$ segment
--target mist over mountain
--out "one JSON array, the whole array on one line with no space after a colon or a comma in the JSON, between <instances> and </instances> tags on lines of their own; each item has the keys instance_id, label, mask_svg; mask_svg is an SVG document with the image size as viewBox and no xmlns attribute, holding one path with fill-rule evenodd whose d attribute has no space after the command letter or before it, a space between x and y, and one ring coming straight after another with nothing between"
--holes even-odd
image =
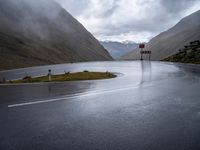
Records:
<instances>
[{"instance_id":1,"label":"mist over mountain","mask_svg":"<svg viewBox=\"0 0 200 150\"><path fill-rule=\"evenodd\" d=\"M200 10L184 18L173 27L166 31L153 38L146 46L146 49L152 51L152 59L155 60L161 60L170 56L177 53L183 46L188 44L189 42L200 39ZM121 59L140 59L140 54L139 49L136 49L131 52L128 53L121 57Z\"/></svg>"},{"instance_id":2,"label":"mist over mountain","mask_svg":"<svg viewBox=\"0 0 200 150\"><path fill-rule=\"evenodd\" d=\"M52 0L35 0L1 0L0 3L0 70L8 69L50 64L65 63L69 62L90 61L112 60L112 58L108 52L100 44L82 25L57 3Z\"/></svg>"},{"instance_id":3,"label":"mist over mountain","mask_svg":"<svg viewBox=\"0 0 200 150\"><path fill-rule=\"evenodd\" d=\"M102 41L100 42L104 47L104 48L108 50L108 51L111 55L113 58L117 59L121 57L123 55L131 51L136 48L138 44L133 42L120 42L106 41Z\"/></svg>"}]
</instances>

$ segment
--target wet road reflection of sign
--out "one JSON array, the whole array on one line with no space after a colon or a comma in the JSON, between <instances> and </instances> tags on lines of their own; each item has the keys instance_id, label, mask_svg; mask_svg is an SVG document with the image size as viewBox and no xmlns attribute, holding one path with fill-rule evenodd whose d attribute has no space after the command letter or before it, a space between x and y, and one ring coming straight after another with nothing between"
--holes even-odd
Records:
<instances>
[{"instance_id":1,"label":"wet road reflection of sign","mask_svg":"<svg viewBox=\"0 0 200 150\"><path fill-rule=\"evenodd\" d=\"M141 61L141 79L140 83L141 85L145 82L151 82L152 78L152 66L151 61Z\"/></svg>"}]
</instances>

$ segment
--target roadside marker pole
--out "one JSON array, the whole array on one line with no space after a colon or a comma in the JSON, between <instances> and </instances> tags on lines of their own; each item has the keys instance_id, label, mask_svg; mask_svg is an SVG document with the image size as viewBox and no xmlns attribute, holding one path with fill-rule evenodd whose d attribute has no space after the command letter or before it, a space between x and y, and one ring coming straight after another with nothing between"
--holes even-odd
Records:
<instances>
[{"instance_id":1,"label":"roadside marker pole","mask_svg":"<svg viewBox=\"0 0 200 150\"><path fill-rule=\"evenodd\" d=\"M49 68L48 79L50 83L51 80L51 70Z\"/></svg>"},{"instance_id":2,"label":"roadside marker pole","mask_svg":"<svg viewBox=\"0 0 200 150\"><path fill-rule=\"evenodd\" d=\"M141 62L143 59L143 49L145 48L145 44L141 43L143 44L139 44L140 51L141 57Z\"/></svg>"}]
</instances>

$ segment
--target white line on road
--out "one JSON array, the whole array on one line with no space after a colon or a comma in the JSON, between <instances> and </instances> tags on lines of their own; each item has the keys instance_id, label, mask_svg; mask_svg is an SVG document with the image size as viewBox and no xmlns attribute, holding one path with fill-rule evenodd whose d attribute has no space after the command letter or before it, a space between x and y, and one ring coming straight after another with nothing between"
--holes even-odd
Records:
<instances>
[{"instance_id":1,"label":"white line on road","mask_svg":"<svg viewBox=\"0 0 200 150\"><path fill-rule=\"evenodd\" d=\"M115 89L105 90L101 90L91 91L86 93L74 94L63 97L50 99L44 100L36 100L31 102L21 103L8 105L9 108L24 106L38 104L42 103L46 103L58 101L64 100L72 98L77 98L89 96L101 94L105 93L109 93L114 92L127 90L131 89L138 88L138 84L137 86L133 86L121 88Z\"/></svg>"}]
</instances>

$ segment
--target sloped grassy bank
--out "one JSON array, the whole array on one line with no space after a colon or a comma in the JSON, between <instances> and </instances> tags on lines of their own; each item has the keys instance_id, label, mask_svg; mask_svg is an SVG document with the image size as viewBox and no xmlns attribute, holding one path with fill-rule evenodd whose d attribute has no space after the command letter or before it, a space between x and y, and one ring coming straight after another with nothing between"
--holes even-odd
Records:
<instances>
[{"instance_id":1,"label":"sloped grassy bank","mask_svg":"<svg viewBox=\"0 0 200 150\"><path fill-rule=\"evenodd\" d=\"M63 74L53 75L53 73L49 79L49 75L44 76L36 77L27 76L22 79L17 80L3 81L0 82L1 84L10 83L10 84L15 83L29 83L46 82L55 82L72 81L89 80L107 79L111 78L115 78L116 76L115 74L108 72L96 72L82 71L84 72L80 72L72 73L68 72Z\"/></svg>"},{"instance_id":2,"label":"sloped grassy bank","mask_svg":"<svg viewBox=\"0 0 200 150\"><path fill-rule=\"evenodd\" d=\"M177 62L186 63L200 64L200 40L195 40L197 41L191 41L189 45L185 45L183 49L180 49L178 53L169 57L164 59L163 61Z\"/></svg>"}]
</instances>

